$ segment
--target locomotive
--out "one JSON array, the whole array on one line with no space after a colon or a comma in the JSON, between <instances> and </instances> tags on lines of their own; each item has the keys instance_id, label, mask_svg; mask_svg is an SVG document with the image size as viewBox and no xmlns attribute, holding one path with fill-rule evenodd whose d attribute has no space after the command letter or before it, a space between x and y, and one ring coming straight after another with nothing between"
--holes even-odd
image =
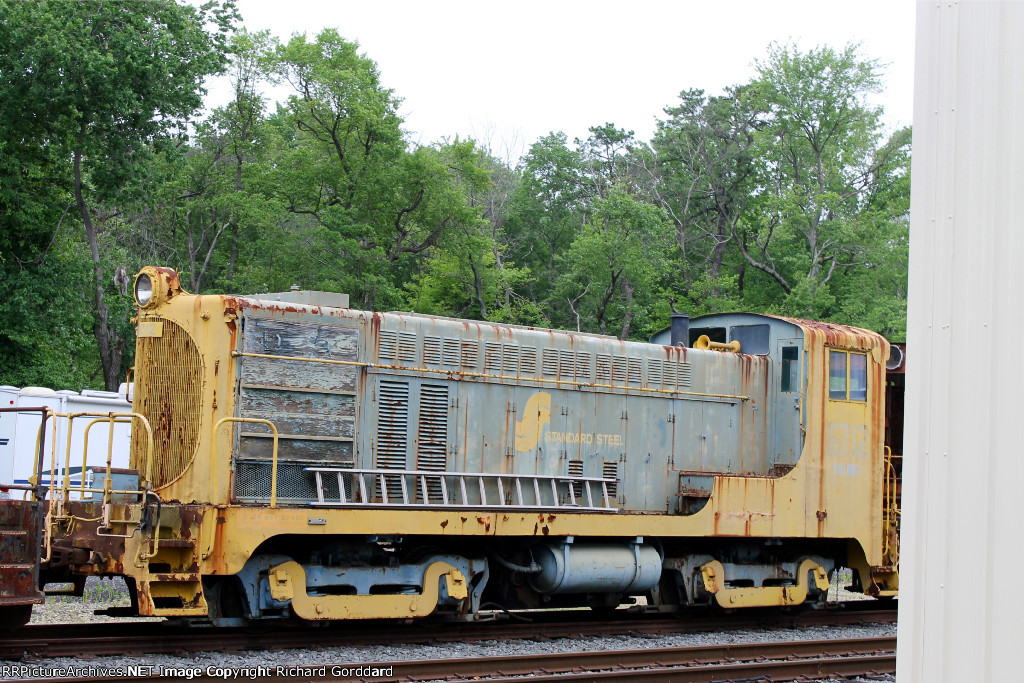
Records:
<instances>
[{"instance_id":1,"label":"locomotive","mask_svg":"<svg viewBox=\"0 0 1024 683\"><path fill-rule=\"evenodd\" d=\"M884 445L887 340L873 332L836 324L757 314L679 315L648 344L603 336L407 313L354 311L343 294L301 291L249 296L188 294L172 269L145 266L135 279L137 345L132 413L95 416L92 421L132 421L130 468L99 468L93 485L37 487L25 501L2 501L0 523L26 528L24 549L40 548L31 583L11 581L11 558L0 557L4 609L23 617L43 585L66 581L79 591L87 576L123 576L132 594L132 615L178 617L222 626L274 619L337 620L442 616L470 620L504 610L587 606L599 610L639 601L651 612L708 604L725 608L818 605L824 601L833 568L853 568L855 589L883 598L898 592L898 510L893 503L893 461ZM45 452L40 442L40 462L73 456Z\"/></svg>"}]
</instances>

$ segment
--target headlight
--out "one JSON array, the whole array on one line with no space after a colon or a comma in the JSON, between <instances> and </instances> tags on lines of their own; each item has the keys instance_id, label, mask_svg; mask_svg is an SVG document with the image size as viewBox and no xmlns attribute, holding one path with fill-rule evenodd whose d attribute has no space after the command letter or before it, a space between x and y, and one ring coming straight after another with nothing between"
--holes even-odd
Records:
<instances>
[{"instance_id":1,"label":"headlight","mask_svg":"<svg viewBox=\"0 0 1024 683\"><path fill-rule=\"evenodd\" d=\"M149 275L145 273L140 273L136 279L135 284L135 297L136 301L140 307L144 307L148 305L152 299L153 291L153 285L152 280Z\"/></svg>"}]
</instances>

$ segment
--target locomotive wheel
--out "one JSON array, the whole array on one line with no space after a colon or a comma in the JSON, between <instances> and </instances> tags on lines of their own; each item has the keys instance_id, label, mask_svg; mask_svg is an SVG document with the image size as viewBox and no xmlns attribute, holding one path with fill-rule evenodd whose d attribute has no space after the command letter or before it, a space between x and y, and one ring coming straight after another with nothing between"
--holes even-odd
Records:
<instances>
[{"instance_id":1,"label":"locomotive wheel","mask_svg":"<svg viewBox=\"0 0 1024 683\"><path fill-rule=\"evenodd\" d=\"M26 604L22 605L15 605L0 607L0 630L5 631L13 631L27 624L30 620L32 612L32 604Z\"/></svg>"}]
</instances>

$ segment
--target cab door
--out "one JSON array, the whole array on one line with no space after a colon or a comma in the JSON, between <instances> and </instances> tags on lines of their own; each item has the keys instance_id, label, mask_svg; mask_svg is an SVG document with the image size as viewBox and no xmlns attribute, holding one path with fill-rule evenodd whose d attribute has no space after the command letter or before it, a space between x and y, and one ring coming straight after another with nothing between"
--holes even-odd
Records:
<instances>
[{"instance_id":1,"label":"cab door","mask_svg":"<svg viewBox=\"0 0 1024 683\"><path fill-rule=\"evenodd\" d=\"M776 375L774 393L776 397L777 416L773 423L773 448L769 455L769 473L777 476L783 474L796 464L802 451L805 431L803 399L805 395L806 363L802 340L797 338L779 339L776 357L780 359Z\"/></svg>"}]
</instances>

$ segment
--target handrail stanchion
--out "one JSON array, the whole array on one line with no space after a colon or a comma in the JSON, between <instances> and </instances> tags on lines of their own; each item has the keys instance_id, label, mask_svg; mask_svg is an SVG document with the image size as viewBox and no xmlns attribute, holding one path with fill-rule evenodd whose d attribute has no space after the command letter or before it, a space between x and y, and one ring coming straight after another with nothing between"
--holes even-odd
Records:
<instances>
[{"instance_id":1,"label":"handrail stanchion","mask_svg":"<svg viewBox=\"0 0 1024 683\"><path fill-rule=\"evenodd\" d=\"M232 417L223 417L214 425L213 434L213 456L215 472L219 464L217 440L217 434L222 424L229 422L234 422L263 424L267 426L271 429L273 436L272 460L270 508L277 508L277 470L278 448L278 431L275 425L269 420L254 418Z\"/></svg>"}]
</instances>

